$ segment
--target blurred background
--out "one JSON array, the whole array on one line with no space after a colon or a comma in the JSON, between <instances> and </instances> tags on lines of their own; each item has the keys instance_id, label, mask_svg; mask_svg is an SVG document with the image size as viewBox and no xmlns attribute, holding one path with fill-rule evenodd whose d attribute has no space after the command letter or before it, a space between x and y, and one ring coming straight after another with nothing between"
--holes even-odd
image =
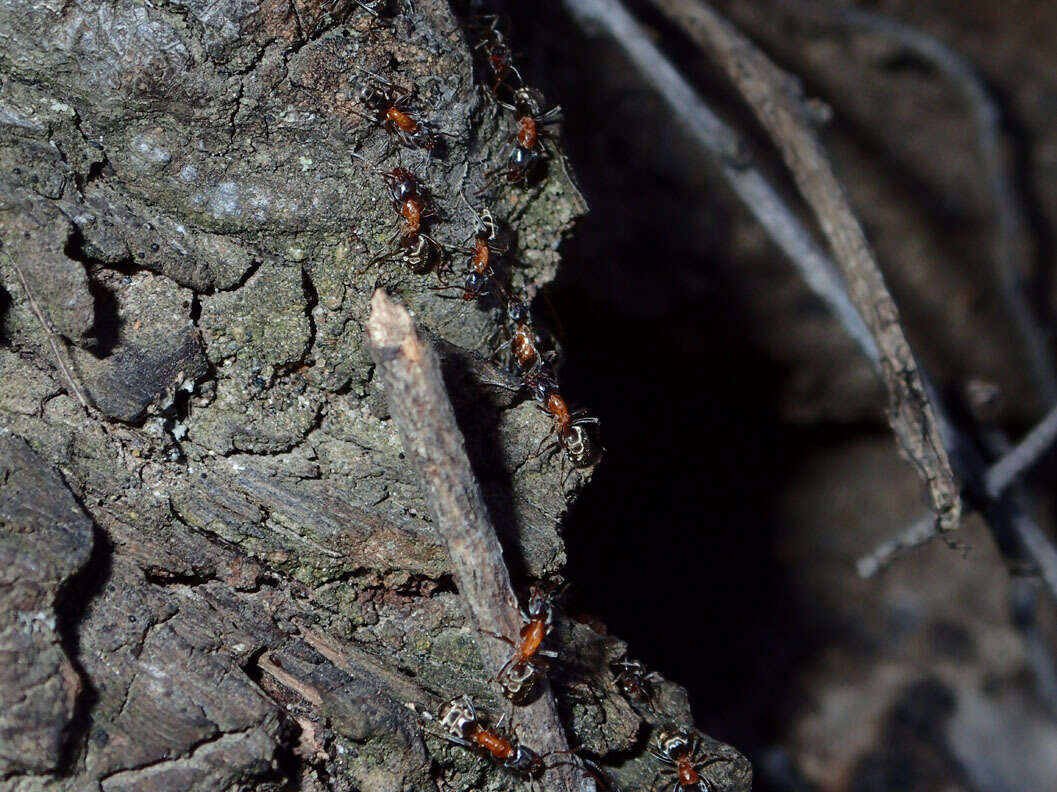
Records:
<instances>
[{"instance_id":1,"label":"blurred background","mask_svg":"<svg viewBox=\"0 0 1057 792\"><path fill-rule=\"evenodd\" d=\"M564 244L561 275L546 296L561 324L565 384L574 401L600 417L607 455L566 522L572 607L593 614L630 643L630 655L689 688L698 726L751 756L759 790L960 791L1057 790L1057 681L1054 602L1025 565L1001 554L979 515L966 518L954 548L936 540L872 579L859 579L854 561L925 514L923 490L884 420L884 393L855 346L724 183L716 168L610 40L587 37L557 0L507 4L508 36L524 78L565 110L561 139L592 211ZM987 162L980 157L978 122L961 88L929 62L882 33L840 24L820 6L741 0L714 3L831 112L819 132L879 258L914 349L964 429L992 456L1022 436L1044 413L1052 397L1038 383L997 275L998 211ZM1013 240L1016 272L1047 344L1055 307L1052 231L1057 223L1057 4L1024 0L889 0L858 5L939 41L966 59L1001 115L1000 144L1024 223ZM635 0L627 6L710 105L748 139L753 159L808 218L773 148L725 79L648 4ZM1051 460L1032 470L1024 504L1051 536L1054 465Z\"/></svg>"}]
</instances>

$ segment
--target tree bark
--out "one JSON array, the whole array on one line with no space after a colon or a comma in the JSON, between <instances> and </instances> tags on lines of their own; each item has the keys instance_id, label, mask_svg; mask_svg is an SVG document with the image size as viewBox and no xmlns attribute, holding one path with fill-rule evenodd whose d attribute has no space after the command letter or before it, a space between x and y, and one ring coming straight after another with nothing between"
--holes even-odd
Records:
<instances>
[{"instance_id":1,"label":"tree bark","mask_svg":"<svg viewBox=\"0 0 1057 792\"><path fill-rule=\"evenodd\" d=\"M450 396L507 560L519 580L556 575L565 561L558 525L583 477L576 471L564 488L559 457L534 453L550 421L532 405L486 383L503 376L474 353L495 333L492 313L435 293L436 278L372 260L385 249L397 222L377 169L407 166L423 177L440 211L429 232L442 243L461 246L474 230L468 201L487 204L516 237L518 257L505 275L529 294L556 274L558 241L586 207L557 151L538 184L474 199L515 131L511 117L475 86L472 44L443 0L419 0L376 16L354 2L76 2L0 1L0 618L0 780L18 790L414 789L505 783L501 769L442 741L426 740L409 703L434 710L444 698L469 692L485 710L500 711L478 650L482 637L467 625L446 553L375 381L363 329L376 285L397 296L438 341ZM602 761L619 751L621 784L647 783L657 768L639 738L643 724L690 719L683 691L660 682L653 713L618 695L609 664L626 650L620 641L562 617L556 636L562 659L552 678L571 741ZM363 68L413 90L410 107L446 134L442 156L401 149L376 125L359 117ZM750 770L733 748L705 741L728 760L710 769L722 789L748 789Z\"/></svg>"}]
</instances>

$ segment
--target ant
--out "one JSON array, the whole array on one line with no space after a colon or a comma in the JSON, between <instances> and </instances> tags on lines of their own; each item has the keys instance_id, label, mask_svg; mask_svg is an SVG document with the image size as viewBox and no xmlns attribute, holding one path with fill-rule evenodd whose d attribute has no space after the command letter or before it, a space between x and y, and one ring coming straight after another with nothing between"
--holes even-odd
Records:
<instances>
[{"instance_id":1,"label":"ant","mask_svg":"<svg viewBox=\"0 0 1057 792\"><path fill-rule=\"evenodd\" d=\"M599 420L595 417L590 416L583 410L571 412L564 398L560 393L555 382L546 368L537 364L536 369L523 376L523 380L534 394L542 410L552 417L552 429L541 442L537 455L542 452L544 443L552 435L556 435L558 445L565 453L575 468L585 468L596 464L601 455L601 451L585 427L589 425L599 425Z\"/></svg>"},{"instance_id":2,"label":"ant","mask_svg":"<svg viewBox=\"0 0 1057 792\"><path fill-rule=\"evenodd\" d=\"M359 69L377 81L376 85L369 82L361 89L359 96L361 102L376 114L374 118L354 110L357 115L379 124L391 135L406 147L422 149L431 155L440 146L440 138L428 124L414 119L401 106L411 96L412 90L397 87L380 75L364 69Z\"/></svg>"},{"instance_id":3,"label":"ant","mask_svg":"<svg viewBox=\"0 0 1057 792\"><path fill-rule=\"evenodd\" d=\"M484 49L487 57L487 63L492 72L494 79L492 87L493 96L498 99L500 89L507 81L511 74L516 76L519 86L523 84L523 78L513 63L513 55L504 35L499 28L499 15L492 14L480 17L480 21L487 24L473 25L476 29L483 32L484 37L473 49Z\"/></svg>"},{"instance_id":4,"label":"ant","mask_svg":"<svg viewBox=\"0 0 1057 792\"><path fill-rule=\"evenodd\" d=\"M625 658L611 664L611 668L616 671L615 685L622 694L632 700L643 700L652 710L653 688L653 681L657 676L655 672L647 672L645 666L639 661Z\"/></svg>"},{"instance_id":5,"label":"ant","mask_svg":"<svg viewBox=\"0 0 1057 792\"><path fill-rule=\"evenodd\" d=\"M541 754L521 744L512 736L508 738L493 730L486 729L481 725L471 700L467 695L448 701L439 714L439 720L446 733L440 736L454 743L489 756L513 775L530 780L538 779L545 771L557 765L548 765L544 762L548 756L573 751L558 751ZM501 717L495 729L503 722Z\"/></svg>"},{"instance_id":6,"label":"ant","mask_svg":"<svg viewBox=\"0 0 1057 792\"><path fill-rule=\"evenodd\" d=\"M543 127L556 122L560 119L561 107L556 105L543 113L537 93L529 88L523 87L514 92L514 104L500 103L503 107L516 113L518 130L509 151L507 167L487 172L489 180L477 194L481 194L489 189L498 177L504 177L508 184L518 184L526 182L545 154L542 139L551 133Z\"/></svg>"},{"instance_id":7,"label":"ant","mask_svg":"<svg viewBox=\"0 0 1057 792\"><path fill-rule=\"evenodd\" d=\"M655 740L656 750L652 748L648 751L666 766L661 768L654 777L651 786L654 790L659 789L653 785L661 775L674 775L670 787L665 780L663 788L669 792L710 792L710 788L699 773L702 768L715 763L725 761L725 757L714 757L710 759L699 758L699 738L683 728L675 731L662 731Z\"/></svg>"},{"instance_id":8,"label":"ant","mask_svg":"<svg viewBox=\"0 0 1057 792\"><path fill-rule=\"evenodd\" d=\"M508 248L506 244L498 241L499 236L497 224L489 210L485 209L478 213L463 194L463 200L476 218L473 247L465 251L470 255L469 268L464 284L462 298L467 301L472 301L495 291L506 303L511 299L497 278L491 265L492 255L505 253Z\"/></svg>"},{"instance_id":9,"label":"ant","mask_svg":"<svg viewBox=\"0 0 1057 792\"><path fill-rule=\"evenodd\" d=\"M428 193L417 176L404 167L398 167L381 174L387 188L393 207L405 222L404 228L397 230L405 239L415 237L420 234L423 219L437 215Z\"/></svg>"},{"instance_id":10,"label":"ant","mask_svg":"<svg viewBox=\"0 0 1057 792\"><path fill-rule=\"evenodd\" d=\"M537 674L548 666L545 658L555 659L558 653L541 648L543 642L553 629L553 609L564 588L552 583L540 583L530 586L527 606L521 612L523 624L516 642L503 635L488 633L514 647L514 652L496 675L506 697L514 701L523 700L534 686Z\"/></svg>"},{"instance_id":11,"label":"ant","mask_svg":"<svg viewBox=\"0 0 1057 792\"><path fill-rule=\"evenodd\" d=\"M389 171L377 171L384 181L393 207L402 221L389 241L391 249L374 258L370 263L374 264L385 260L400 259L415 273L424 272L432 268L440 251L439 245L423 231L424 221L437 213L427 189L422 184L419 178L406 168L396 167ZM353 156L366 161L361 155L352 152Z\"/></svg>"}]
</instances>

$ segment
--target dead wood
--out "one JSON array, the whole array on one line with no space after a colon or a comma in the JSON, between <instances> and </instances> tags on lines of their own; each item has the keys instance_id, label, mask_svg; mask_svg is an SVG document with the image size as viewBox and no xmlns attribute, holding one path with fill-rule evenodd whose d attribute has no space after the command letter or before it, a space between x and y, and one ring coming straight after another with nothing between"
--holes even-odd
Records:
<instances>
[{"instance_id":1,"label":"dead wood","mask_svg":"<svg viewBox=\"0 0 1057 792\"><path fill-rule=\"evenodd\" d=\"M886 286L870 246L823 149L812 130L811 118L796 78L780 69L725 19L705 3L694 0L653 0L688 36L714 59L743 95L781 153L805 199L811 207L846 280L850 297L873 335L880 354L881 371L889 397L889 421L903 450L927 487L930 503L940 531L956 528L962 510L958 484L954 479L938 416L899 321L899 311Z\"/></svg>"}]
</instances>

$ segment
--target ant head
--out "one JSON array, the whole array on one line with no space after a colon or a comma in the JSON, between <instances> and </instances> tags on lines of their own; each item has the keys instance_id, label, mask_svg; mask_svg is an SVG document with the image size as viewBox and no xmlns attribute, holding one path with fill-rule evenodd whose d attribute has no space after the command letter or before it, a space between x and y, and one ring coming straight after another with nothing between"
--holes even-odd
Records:
<instances>
[{"instance_id":1,"label":"ant head","mask_svg":"<svg viewBox=\"0 0 1057 792\"><path fill-rule=\"evenodd\" d=\"M488 277L475 271L472 271L467 274L464 285L465 289L465 299L472 300L481 295L488 281Z\"/></svg>"},{"instance_id":2,"label":"ant head","mask_svg":"<svg viewBox=\"0 0 1057 792\"><path fill-rule=\"evenodd\" d=\"M425 122L420 122L417 129L411 136L411 141L414 146L431 154L437 153L441 152L442 140Z\"/></svg>"},{"instance_id":3,"label":"ant head","mask_svg":"<svg viewBox=\"0 0 1057 792\"><path fill-rule=\"evenodd\" d=\"M512 323L520 325L527 322L529 316L527 307L521 302L517 300L512 300L507 308L508 317Z\"/></svg>"},{"instance_id":4,"label":"ant head","mask_svg":"<svg viewBox=\"0 0 1057 792\"><path fill-rule=\"evenodd\" d=\"M531 584L528 591L528 598L526 608L526 613L530 619L537 619L549 614L559 597L564 593L566 585L559 581L547 580Z\"/></svg>"},{"instance_id":5,"label":"ant head","mask_svg":"<svg viewBox=\"0 0 1057 792\"><path fill-rule=\"evenodd\" d=\"M421 197L422 190L417 178L411 171L402 167L398 167L382 174L388 188L392 201L398 204L410 198Z\"/></svg>"},{"instance_id":6,"label":"ant head","mask_svg":"<svg viewBox=\"0 0 1057 792\"><path fill-rule=\"evenodd\" d=\"M547 768L543 758L533 750L518 744L515 748L513 754L504 762L504 767L515 774L534 779L542 775Z\"/></svg>"},{"instance_id":7,"label":"ant head","mask_svg":"<svg viewBox=\"0 0 1057 792\"><path fill-rule=\"evenodd\" d=\"M517 144L512 151L510 157L510 164L508 180L516 182L528 175L528 173L538 161L541 155L539 151L535 149L531 149Z\"/></svg>"},{"instance_id":8,"label":"ant head","mask_svg":"<svg viewBox=\"0 0 1057 792\"><path fill-rule=\"evenodd\" d=\"M535 117L540 115L542 109L542 95L535 89L528 87L521 87L514 92L514 104L517 112Z\"/></svg>"},{"instance_id":9,"label":"ant head","mask_svg":"<svg viewBox=\"0 0 1057 792\"><path fill-rule=\"evenodd\" d=\"M623 694L632 698L644 698L648 700L652 698L652 688L645 667L640 661L624 659L610 665L616 672L616 684Z\"/></svg>"},{"instance_id":10,"label":"ant head","mask_svg":"<svg viewBox=\"0 0 1057 792\"><path fill-rule=\"evenodd\" d=\"M557 392L557 383L549 366L544 364L537 359L536 365L523 375L524 386L532 393L535 400L541 404L545 404L551 394Z\"/></svg>"},{"instance_id":11,"label":"ant head","mask_svg":"<svg viewBox=\"0 0 1057 792\"><path fill-rule=\"evenodd\" d=\"M387 109L390 102L389 92L384 88L375 84L367 83L361 89L359 93L359 99L363 104L372 109L378 111Z\"/></svg>"}]
</instances>

